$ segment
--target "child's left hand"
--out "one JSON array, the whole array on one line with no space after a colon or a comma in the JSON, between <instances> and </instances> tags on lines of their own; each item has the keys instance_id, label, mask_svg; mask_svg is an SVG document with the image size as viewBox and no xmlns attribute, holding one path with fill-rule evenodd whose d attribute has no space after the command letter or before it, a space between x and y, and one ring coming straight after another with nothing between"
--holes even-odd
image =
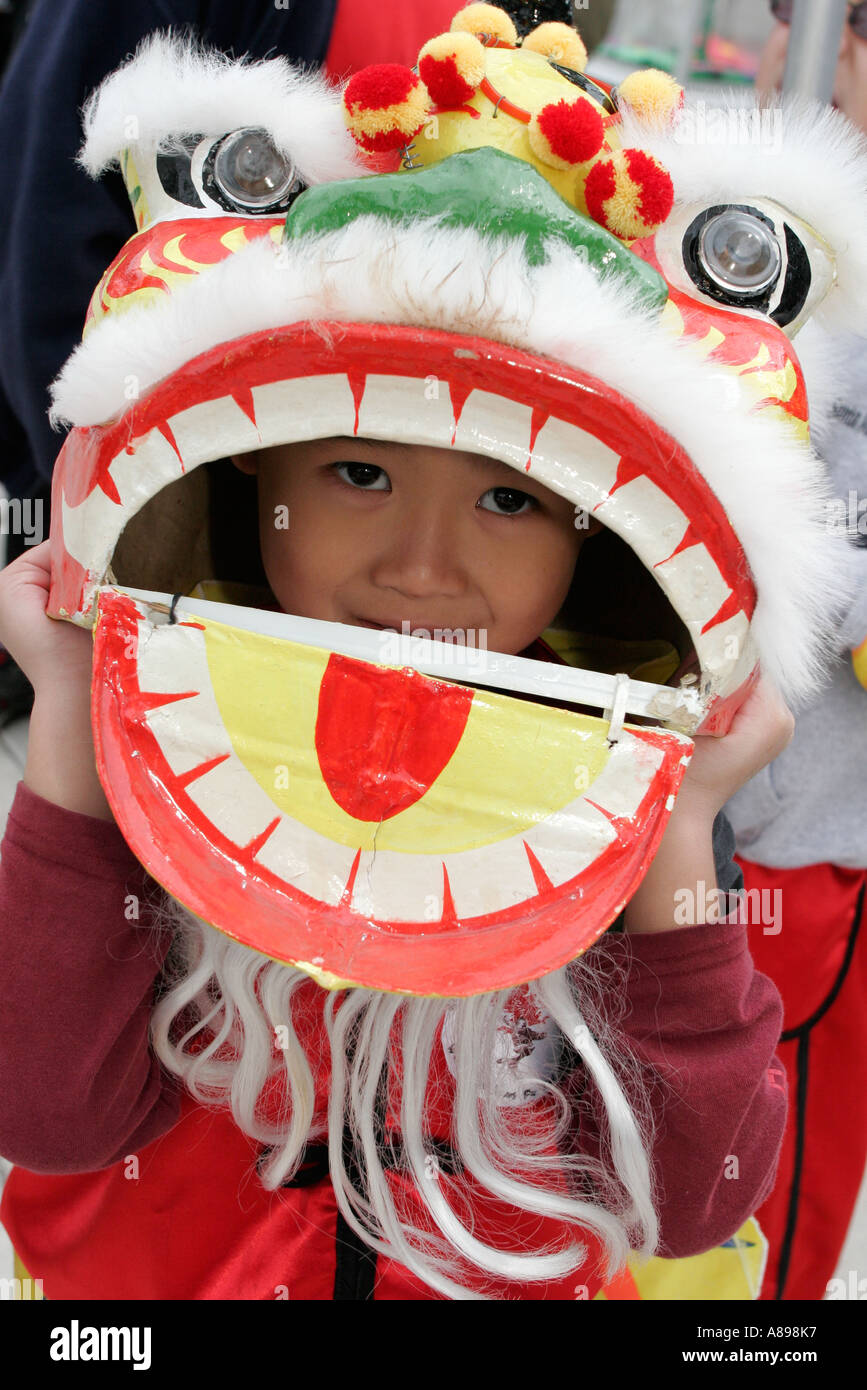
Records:
<instances>
[{"instance_id":1,"label":"child's left hand","mask_svg":"<svg viewBox=\"0 0 867 1390\"><path fill-rule=\"evenodd\" d=\"M736 791L783 751L792 738L795 725L794 717L776 689L766 677L762 677L736 714L728 733L722 736L696 735L694 752L672 815L703 814L712 820Z\"/></svg>"},{"instance_id":2,"label":"child's left hand","mask_svg":"<svg viewBox=\"0 0 867 1390\"><path fill-rule=\"evenodd\" d=\"M778 755L791 740L795 720L771 682L761 679L738 711L727 734L720 736L696 736L693 756L660 844L642 882L626 906L624 922L628 934L645 934L669 931L687 924L674 911L684 889L697 892L699 887L716 889L716 869L712 847L713 820L735 791Z\"/></svg>"}]
</instances>

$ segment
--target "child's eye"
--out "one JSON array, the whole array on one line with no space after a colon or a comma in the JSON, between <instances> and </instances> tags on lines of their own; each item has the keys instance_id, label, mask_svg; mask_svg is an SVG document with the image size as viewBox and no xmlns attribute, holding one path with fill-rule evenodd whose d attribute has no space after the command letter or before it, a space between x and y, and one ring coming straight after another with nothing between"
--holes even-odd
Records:
<instances>
[{"instance_id":1,"label":"child's eye","mask_svg":"<svg viewBox=\"0 0 867 1390\"><path fill-rule=\"evenodd\" d=\"M388 490L389 486L388 475L380 467L370 464L351 462L352 463L339 462L332 465L335 471L342 479L350 485L364 490ZM341 473L344 468L350 476L345 478Z\"/></svg>"},{"instance_id":2,"label":"child's eye","mask_svg":"<svg viewBox=\"0 0 867 1390\"><path fill-rule=\"evenodd\" d=\"M519 490L505 487L496 487L488 490L477 504L487 510L493 510L499 515L514 515L523 514L528 510L532 510L536 507L537 503L535 498ZM494 505L485 505L486 498L493 498ZM529 504L528 508L523 504Z\"/></svg>"}]
</instances>

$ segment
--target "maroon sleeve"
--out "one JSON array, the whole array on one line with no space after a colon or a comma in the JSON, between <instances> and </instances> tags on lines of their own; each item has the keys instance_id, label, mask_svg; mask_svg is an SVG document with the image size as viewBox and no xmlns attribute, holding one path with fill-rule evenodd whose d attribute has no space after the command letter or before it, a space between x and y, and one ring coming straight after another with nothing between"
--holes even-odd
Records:
<instances>
[{"instance_id":1,"label":"maroon sleeve","mask_svg":"<svg viewBox=\"0 0 867 1390\"><path fill-rule=\"evenodd\" d=\"M604 950L619 972L626 966L626 1010L622 1025L632 1051L645 1064L656 1128L653 1153L661 1254L681 1258L708 1250L730 1238L768 1195L775 1177L787 1110L785 1071L775 1054L782 1026L782 1004L774 983L755 970L748 948L746 928L733 921L657 933L610 937Z\"/></svg>"},{"instance_id":2,"label":"maroon sleeve","mask_svg":"<svg viewBox=\"0 0 867 1390\"><path fill-rule=\"evenodd\" d=\"M61 1174L104 1168L169 1130L179 1116L179 1094L148 1046L148 1028L155 984L170 944L170 935L149 921L148 902L157 890L127 846L116 824L66 810L38 796L22 782L18 786L8 820L0 860L0 1153L34 1172Z\"/></svg>"}]
</instances>

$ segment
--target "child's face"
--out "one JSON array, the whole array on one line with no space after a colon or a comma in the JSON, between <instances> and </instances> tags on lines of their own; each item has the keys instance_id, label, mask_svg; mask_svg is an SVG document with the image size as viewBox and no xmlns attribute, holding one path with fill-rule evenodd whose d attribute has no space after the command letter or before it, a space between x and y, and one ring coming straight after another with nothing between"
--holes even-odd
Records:
<instances>
[{"instance_id":1,"label":"child's face","mask_svg":"<svg viewBox=\"0 0 867 1390\"><path fill-rule=\"evenodd\" d=\"M282 609L303 617L400 630L404 621L414 628L474 630L474 644L514 655L534 640L555 618L569 590L578 554L589 529L577 529L575 506L499 460L449 449L354 439L335 438L270 448L234 459L241 471L258 473L261 553L269 584Z\"/></svg>"}]
</instances>

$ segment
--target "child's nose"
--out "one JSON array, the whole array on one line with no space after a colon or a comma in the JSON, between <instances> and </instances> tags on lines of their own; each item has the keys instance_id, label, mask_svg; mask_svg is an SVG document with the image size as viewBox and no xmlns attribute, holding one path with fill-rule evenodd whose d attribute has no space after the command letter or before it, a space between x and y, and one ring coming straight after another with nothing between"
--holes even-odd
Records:
<instances>
[{"instance_id":1,"label":"child's nose","mask_svg":"<svg viewBox=\"0 0 867 1390\"><path fill-rule=\"evenodd\" d=\"M390 536L388 543L376 568L375 578L378 584L395 590L408 597L455 597L465 592L467 573L467 558L463 553L462 544L453 509L428 505L422 512L408 511Z\"/></svg>"}]
</instances>

